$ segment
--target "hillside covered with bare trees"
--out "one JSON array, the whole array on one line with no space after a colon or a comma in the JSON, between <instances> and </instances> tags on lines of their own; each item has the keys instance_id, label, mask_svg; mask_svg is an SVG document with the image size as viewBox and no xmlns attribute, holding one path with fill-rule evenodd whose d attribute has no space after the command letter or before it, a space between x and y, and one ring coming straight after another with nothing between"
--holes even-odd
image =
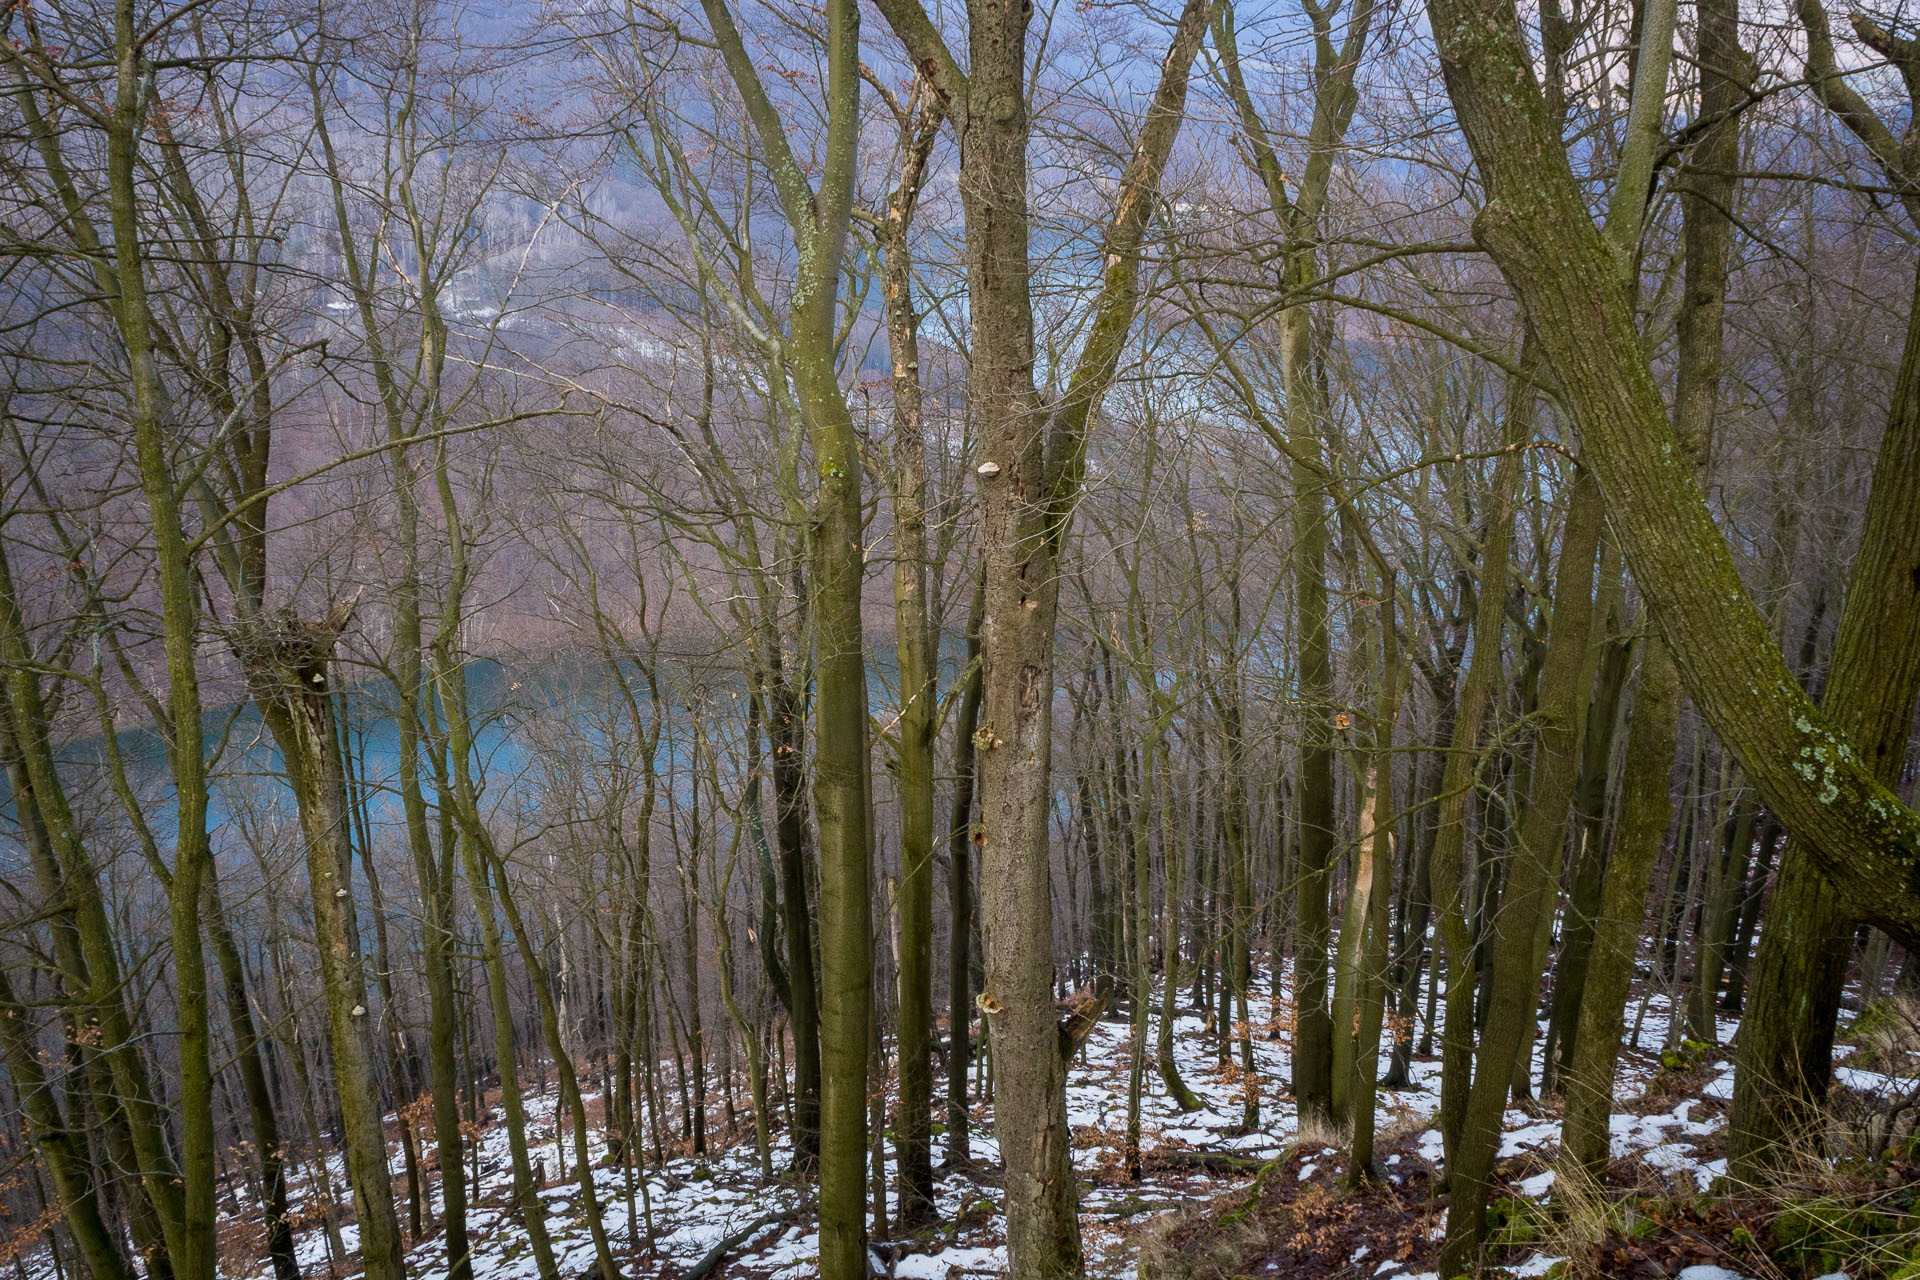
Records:
<instances>
[{"instance_id":1,"label":"hillside covered with bare trees","mask_svg":"<svg viewBox=\"0 0 1920 1280\"><path fill-rule=\"evenodd\" d=\"M23 1280L560 1280L1598 1276L1890 1280L1920 1276L1920 754L1920 11L1905 0L1244 0L612 0L0 0L0 1264Z\"/></svg>"}]
</instances>

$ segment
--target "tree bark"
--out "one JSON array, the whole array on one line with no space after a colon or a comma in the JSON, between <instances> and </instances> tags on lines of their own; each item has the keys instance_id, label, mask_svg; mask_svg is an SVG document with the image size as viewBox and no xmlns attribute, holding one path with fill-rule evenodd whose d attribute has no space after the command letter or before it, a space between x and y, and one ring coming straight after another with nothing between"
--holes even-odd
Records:
<instances>
[{"instance_id":1,"label":"tree bark","mask_svg":"<svg viewBox=\"0 0 1920 1280\"><path fill-rule=\"evenodd\" d=\"M1536 740L1526 807L1519 821L1504 890L1492 922L1492 972L1488 1012L1459 1141L1448 1159L1449 1207L1442 1273L1452 1275L1468 1263L1484 1237L1486 1203L1517 1056L1534 1023L1544 955L1536 944L1540 919L1552 913L1580 762L1580 741L1590 689L1582 687L1592 615L1595 565L1603 514L1598 492L1588 476L1575 477L1554 583L1551 630L1541 668Z\"/></svg>"},{"instance_id":2,"label":"tree bark","mask_svg":"<svg viewBox=\"0 0 1920 1280\"><path fill-rule=\"evenodd\" d=\"M1054 1007L1049 822L1054 643L1060 542L1081 482L1088 428L1113 378L1137 299L1140 248L1166 160L1183 119L1189 67L1205 34L1211 0L1188 0L1108 223L1102 282L1085 342L1059 405L1043 413L1034 385L1034 332L1028 261L1026 32L1030 8L977 0L968 3L969 69L964 73L918 0L881 0L879 8L945 104L959 134L971 325L970 404L978 425L980 518L985 594L982 656L983 720L974 737L980 754L981 901L987 977L981 996L996 1072L996 1122L1006 1169L1007 1244L1016 1280L1078 1275L1084 1268L1064 1093L1065 1063Z\"/></svg>"},{"instance_id":3,"label":"tree bark","mask_svg":"<svg viewBox=\"0 0 1920 1280\"><path fill-rule=\"evenodd\" d=\"M932 891L934 835L934 753L937 724L937 633L929 593L928 499L917 314L912 288L913 269L907 234L943 111L929 93L933 109L910 111L902 121L906 154L898 183L876 233L884 253L884 309L892 366L895 645L900 707L895 733L896 782L899 808L901 872L897 903L900 937L896 1030L900 1079L895 1127L899 1201L897 1228L907 1234L935 1218L931 1146L932 1082Z\"/></svg>"},{"instance_id":4,"label":"tree bark","mask_svg":"<svg viewBox=\"0 0 1920 1280\"><path fill-rule=\"evenodd\" d=\"M244 968L221 901L218 885L211 885L208 894L208 933L222 978L225 1009L235 1044L234 1055L241 1077L260 1168L263 1213L267 1231L267 1245L276 1280L300 1280L288 1207L284 1152L257 1031L247 993Z\"/></svg>"},{"instance_id":5,"label":"tree bark","mask_svg":"<svg viewBox=\"0 0 1920 1280\"><path fill-rule=\"evenodd\" d=\"M950 928L948 962L949 1026L947 1093L948 1130L946 1158L948 1165L960 1165L970 1159L968 1089L968 1071L971 1059L972 971L971 941L975 932L971 854L974 837L975 737L982 698L979 669L981 620L984 609L983 584L977 583L970 608L966 644L966 665L955 732L953 792L948 834Z\"/></svg>"},{"instance_id":6,"label":"tree bark","mask_svg":"<svg viewBox=\"0 0 1920 1280\"><path fill-rule=\"evenodd\" d=\"M1858 907L1823 868L1823 856L1794 832L1787 842L1752 972L1752 989L1740 1036L1739 1063L1730 1127L1730 1173L1736 1181L1759 1182L1789 1163L1795 1149L1810 1140L1831 1077L1833 1041ZM1920 682L1920 277L1917 270L1905 343L1825 686L1822 707L1876 779L1890 787L1899 777Z\"/></svg>"},{"instance_id":7,"label":"tree bark","mask_svg":"<svg viewBox=\"0 0 1920 1280\"><path fill-rule=\"evenodd\" d=\"M1920 943L1920 821L1874 775L1856 748L1798 687L1743 584L1657 389L1640 337L1622 259L1594 226L1549 119L1511 0L1430 0L1428 9L1449 91L1488 193L1474 230L1522 301L1577 425L1584 456L1600 483L1616 534L1688 692L1764 798L1799 838L1851 910L1905 943Z\"/></svg>"},{"instance_id":8,"label":"tree bark","mask_svg":"<svg viewBox=\"0 0 1920 1280\"><path fill-rule=\"evenodd\" d=\"M373 1051L364 960L352 890L349 802L328 676L333 644L344 619L336 617L317 624L303 624L289 613L256 621L237 642L257 704L280 750L301 823L334 1075L342 1119L349 1175L368 1280L405 1280L403 1241L393 1203Z\"/></svg>"}]
</instances>

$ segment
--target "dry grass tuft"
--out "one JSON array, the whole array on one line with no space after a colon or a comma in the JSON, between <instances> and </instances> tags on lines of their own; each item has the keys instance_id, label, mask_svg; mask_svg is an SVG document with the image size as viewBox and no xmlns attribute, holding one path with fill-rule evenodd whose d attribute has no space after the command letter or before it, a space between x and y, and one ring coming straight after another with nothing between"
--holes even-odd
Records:
<instances>
[{"instance_id":1,"label":"dry grass tuft","mask_svg":"<svg viewBox=\"0 0 1920 1280\"><path fill-rule=\"evenodd\" d=\"M1306 1115L1301 1118L1296 1140L1300 1148L1312 1151L1324 1147L1344 1148L1348 1141L1348 1135L1341 1127L1317 1115ZM1376 1145L1384 1148L1384 1144L1376 1138Z\"/></svg>"}]
</instances>

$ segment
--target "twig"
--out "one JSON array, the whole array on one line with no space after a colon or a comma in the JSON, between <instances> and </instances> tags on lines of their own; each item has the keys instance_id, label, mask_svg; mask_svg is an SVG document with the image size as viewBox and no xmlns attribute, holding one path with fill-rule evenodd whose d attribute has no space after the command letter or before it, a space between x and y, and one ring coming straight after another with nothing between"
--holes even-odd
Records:
<instances>
[{"instance_id":1,"label":"twig","mask_svg":"<svg viewBox=\"0 0 1920 1280\"><path fill-rule=\"evenodd\" d=\"M683 1274L680 1280L702 1280L718 1266L726 1254L769 1227L789 1221L792 1211L784 1210L779 1212L765 1215L748 1226L721 1239L690 1269Z\"/></svg>"},{"instance_id":2,"label":"twig","mask_svg":"<svg viewBox=\"0 0 1920 1280\"><path fill-rule=\"evenodd\" d=\"M1181 1149L1164 1149L1146 1154L1145 1161L1150 1164L1157 1163L1188 1167L1215 1173L1255 1173L1272 1161L1268 1158L1252 1157L1227 1152Z\"/></svg>"}]
</instances>

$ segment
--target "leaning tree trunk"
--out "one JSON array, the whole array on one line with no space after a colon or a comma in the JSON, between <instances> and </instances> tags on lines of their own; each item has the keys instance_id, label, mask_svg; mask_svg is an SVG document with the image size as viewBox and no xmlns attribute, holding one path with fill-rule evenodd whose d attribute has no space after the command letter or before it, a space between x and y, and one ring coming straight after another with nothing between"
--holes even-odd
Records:
<instances>
[{"instance_id":1,"label":"leaning tree trunk","mask_svg":"<svg viewBox=\"0 0 1920 1280\"><path fill-rule=\"evenodd\" d=\"M128 1174L136 1238L153 1229L160 1256L152 1257L153 1270L166 1274L184 1215L180 1182L167 1140L166 1114L155 1100L147 1060L125 999L120 954L97 871L67 798L54 751L38 661L26 631L8 558L0 547L0 661L5 677L5 709L1 716L15 813L38 881L49 900L63 901L66 918L55 927L54 946L75 1037L89 1043L96 1078L109 1087L99 1089L101 1109L118 1112L108 1136L123 1132L137 1174Z\"/></svg>"},{"instance_id":2,"label":"leaning tree trunk","mask_svg":"<svg viewBox=\"0 0 1920 1280\"><path fill-rule=\"evenodd\" d=\"M4 1060L14 1085L21 1111L31 1127L32 1147L49 1174L64 1222L92 1280L130 1280L135 1274L122 1248L117 1232L104 1220L98 1192L101 1183L86 1150L60 1109L55 1090L45 1076L42 1055L29 1020L26 1006L16 999L4 969L0 969L0 1060Z\"/></svg>"},{"instance_id":3,"label":"leaning tree trunk","mask_svg":"<svg viewBox=\"0 0 1920 1280\"><path fill-rule=\"evenodd\" d=\"M1797 684L1745 588L1682 443L1676 438L1642 343L1622 255L1594 225L1546 109L1512 0L1428 0L1449 92L1488 194L1474 230L1520 298L1577 426L1585 460L1600 484L1616 534L1687 691L1762 796L1810 852L1852 911L1906 943L1920 943L1920 891L1908 887L1920 858L1920 817L1899 802L1830 718L1814 707ZM1905 549L1868 545L1869 558Z\"/></svg>"}]
</instances>

